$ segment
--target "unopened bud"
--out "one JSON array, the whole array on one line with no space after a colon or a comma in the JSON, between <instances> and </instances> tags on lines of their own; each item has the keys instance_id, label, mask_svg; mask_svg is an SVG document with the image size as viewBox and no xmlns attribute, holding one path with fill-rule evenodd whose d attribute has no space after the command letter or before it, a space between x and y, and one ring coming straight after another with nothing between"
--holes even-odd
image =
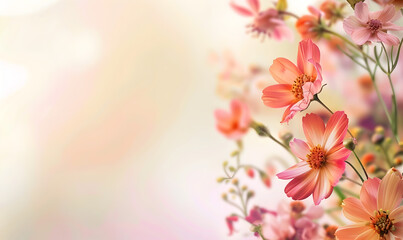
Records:
<instances>
[{"instance_id":1,"label":"unopened bud","mask_svg":"<svg viewBox=\"0 0 403 240\"><path fill-rule=\"evenodd\" d=\"M255 122L252 122L250 126L254 129L259 136L268 136L270 135L269 131L263 124Z\"/></svg>"},{"instance_id":2,"label":"unopened bud","mask_svg":"<svg viewBox=\"0 0 403 240\"><path fill-rule=\"evenodd\" d=\"M376 133L372 135L371 139L372 143L377 144L375 145L379 145L383 143L385 138L383 134Z\"/></svg>"},{"instance_id":3,"label":"unopened bud","mask_svg":"<svg viewBox=\"0 0 403 240\"><path fill-rule=\"evenodd\" d=\"M217 182L220 183L224 181L226 179L223 177L219 177L218 179L217 177Z\"/></svg>"},{"instance_id":4,"label":"unopened bud","mask_svg":"<svg viewBox=\"0 0 403 240\"><path fill-rule=\"evenodd\" d=\"M376 126L374 130L374 132L380 134L384 135L385 131L385 129L381 126Z\"/></svg>"},{"instance_id":5,"label":"unopened bud","mask_svg":"<svg viewBox=\"0 0 403 240\"><path fill-rule=\"evenodd\" d=\"M239 182L237 178L235 178L232 180L232 184L237 185L238 185Z\"/></svg>"},{"instance_id":6,"label":"unopened bud","mask_svg":"<svg viewBox=\"0 0 403 240\"><path fill-rule=\"evenodd\" d=\"M222 195L222 199L225 200L227 200L228 197L226 193L223 193Z\"/></svg>"},{"instance_id":7,"label":"unopened bud","mask_svg":"<svg viewBox=\"0 0 403 240\"><path fill-rule=\"evenodd\" d=\"M248 191L247 196L248 199L254 197L255 194L254 191Z\"/></svg>"},{"instance_id":8,"label":"unopened bud","mask_svg":"<svg viewBox=\"0 0 403 240\"><path fill-rule=\"evenodd\" d=\"M233 188L232 188L228 191L231 193L236 193L236 190Z\"/></svg>"},{"instance_id":9,"label":"unopened bud","mask_svg":"<svg viewBox=\"0 0 403 240\"><path fill-rule=\"evenodd\" d=\"M241 189L243 191L245 191L249 188L245 185L243 185Z\"/></svg>"},{"instance_id":10,"label":"unopened bud","mask_svg":"<svg viewBox=\"0 0 403 240\"><path fill-rule=\"evenodd\" d=\"M354 151L356 144L354 139L350 138L345 140L344 140L343 144L345 148L351 151Z\"/></svg>"},{"instance_id":11,"label":"unopened bud","mask_svg":"<svg viewBox=\"0 0 403 240\"><path fill-rule=\"evenodd\" d=\"M228 169L230 170L228 171L234 172L235 170L236 169L232 166L231 165Z\"/></svg>"},{"instance_id":12,"label":"unopened bud","mask_svg":"<svg viewBox=\"0 0 403 240\"><path fill-rule=\"evenodd\" d=\"M366 166L374 162L375 158L375 155L372 153L367 153L363 155L361 159L362 162L364 166Z\"/></svg>"},{"instance_id":13,"label":"unopened bud","mask_svg":"<svg viewBox=\"0 0 403 240\"><path fill-rule=\"evenodd\" d=\"M358 127L353 127L351 130L352 135L357 139L361 137L363 132L362 128Z\"/></svg>"},{"instance_id":14,"label":"unopened bud","mask_svg":"<svg viewBox=\"0 0 403 240\"><path fill-rule=\"evenodd\" d=\"M293 138L293 134L289 131L288 130L284 130L279 133L279 137L286 146L288 146L290 142Z\"/></svg>"},{"instance_id":15,"label":"unopened bud","mask_svg":"<svg viewBox=\"0 0 403 240\"><path fill-rule=\"evenodd\" d=\"M401 165L403 163L403 159L400 157L396 157L394 160L394 164L397 166Z\"/></svg>"},{"instance_id":16,"label":"unopened bud","mask_svg":"<svg viewBox=\"0 0 403 240\"><path fill-rule=\"evenodd\" d=\"M224 161L223 164L224 169L228 164L228 161Z\"/></svg>"}]
</instances>

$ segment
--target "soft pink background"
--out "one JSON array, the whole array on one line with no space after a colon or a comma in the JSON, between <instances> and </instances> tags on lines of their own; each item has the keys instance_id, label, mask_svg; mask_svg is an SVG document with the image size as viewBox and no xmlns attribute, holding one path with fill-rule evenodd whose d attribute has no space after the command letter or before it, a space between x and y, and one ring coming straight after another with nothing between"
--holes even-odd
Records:
<instances>
[{"instance_id":1,"label":"soft pink background","mask_svg":"<svg viewBox=\"0 0 403 240\"><path fill-rule=\"evenodd\" d=\"M1 0L0 8L0 239L70 240L107 239L207 239L226 239L228 232L223 218L233 210L219 199L225 188L214 181L221 173L221 163L236 146L215 131L212 112L217 107L227 106L215 96L215 72L207 61L210 51L230 50L245 63L253 62L268 66L275 56L295 57L296 42L278 43L269 40L262 43L244 34L247 21L230 10L227 0L188 1L184 0L151 1L147 0L63 0L7 1ZM245 138L245 145L249 147L244 154L246 161L262 166L268 154L281 155L287 154L274 144L250 134ZM250 182L259 193L256 202L275 209L279 199L284 198L283 183L275 179L275 187L269 191L257 181ZM292 9L305 12L308 1L294 1ZM242 232L247 232L248 226L241 223L237 228ZM277 131L280 126L275 119L272 130ZM246 239L241 233L231 239ZM271 1L262 1L267 6ZM274 118L282 112L276 111Z\"/></svg>"}]
</instances>

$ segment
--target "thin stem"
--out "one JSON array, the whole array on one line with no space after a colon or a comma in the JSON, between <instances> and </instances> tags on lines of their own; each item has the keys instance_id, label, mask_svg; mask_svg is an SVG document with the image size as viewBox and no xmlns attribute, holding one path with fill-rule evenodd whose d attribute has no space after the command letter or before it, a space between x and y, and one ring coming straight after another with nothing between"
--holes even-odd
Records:
<instances>
[{"instance_id":1,"label":"thin stem","mask_svg":"<svg viewBox=\"0 0 403 240\"><path fill-rule=\"evenodd\" d=\"M363 165L360 159L354 150L351 152L353 152L356 158L361 166L361 167L365 174L367 180L369 178L364 166Z\"/></svg>"},{"instance_id":2,"label":"thin stem","mask_svg":"<svg viewBox=\"0 0 403 240\"><path fill-rule=\"evenodd\" d=\"M345 188L340 187L341 190L346 193L357 198L359 198L361 197L357 194ZM356 184L361 185L360 183L356 182ZM355 182L354 179L353 181Z\"/></svg>"},{"instance_id":3,"label":"thin stem","mask_svg":"<svg viewBox=\"0 0 403 240\"><path fill-rule=\"evenodd\" d=\"M243 198L243 193L239 187L239 185L236 185L237 190L238 190L237 192L241 202L244 216L246 217L247 215L247 207Z\"/></svg>"},{"instance_id":4,"label":"thin stem","mask_svg":"<svg viewBox=\"0 0 403 240\"><path fill-rule=\"evenodd\" d=\"M393 116L392 123L393 123L392 127L393 133L398 144L400 142L398 132L398 116L397 111L398 113L397 107L397 103L395 91L391 77L391 73L388 73L387 75L392 92L392 96L393 110Z\"/></svg>"},{"instance_id":5,"label":"thin stem","mask_svg":"<svg viewBox=\"0 0 403 240\"><path fill-rule=\"evenodd\" d=\"M288 147L283 144L275 138L270 134L268 137L272 139L273 141L282 146L285 150L291 154L296 162L296 163L300 162L298 160Z\"/></svg>"},{"instance_id":6,"label":"thin stem","mask_svg":"<svg viewBox=\"0 0 403 240\"><path fill-rule=\"evenodd\" d=\"M314 96L313 100L317 101L319 103L332 114L334 114L334 112L329 108L321 101L317 95L314 95ZM347 129L348 132L351 137L354 138L353 134L351 133L349 129Z\"/></svg>"},{"instance_id":7,"label":"thin stem","mask_svg":"<svg viewBox=\"0 0 403 240\"><path fill-rule=\"evenodd\" d=\"M280 15L287 15L293 17L297 19L299 19L299 15L298 17L296 14L286 11L278 11Z\"/></svg>"},{"instance_id":8,"label":"thin stem","mask_svg":"<svg viewBox=\"0 0 403 240\"><path fill-rule=\"evenodd\" d=\"M336 32L332 31L333 30L326 29L325 32L336 36L351 46L358 50L361 54L369 59L375 63L376 63L376 60L371 57L364 52L361 48L354 43L349 40L345 37Z\"/></svg>"},{"instance_id":9,"label":"thin stem","mask_svg":"<svg viewBox=\"0 0 403 240\"><path fill-rule=\"evenodd\" d=\"M244 212L242 208L233 202L227 199L225 200L224 201L233 206L239 210L243 213Z\"/></svg>"},{"instance_id":10,"label":"thin stem","mask_svg":"<svg viewBox=\"0 0 403 240\"><path fill-rule=\"evenodd\" d=\"M351 169L352 167L353 169L360 178L363 183L364 181L364 180L358 171L350 162L346 161L345 161L349 166L350 164ZM346 180L349 180L355 183L358 183L356 182L351 180L345 177Z\"/></svg>"},{"instance_id":11,"label":"thin stem","mask_svg":"<svg viewBox=\"0 0 403 240\"><path fill-rule=\"evenodd\" d=\"M393 164L385 148L383 147L385 146L379 145L382 151L385 156L386 159L389 166L390 167L394 166L393 165Z\"/></svg>"}]
</instances>

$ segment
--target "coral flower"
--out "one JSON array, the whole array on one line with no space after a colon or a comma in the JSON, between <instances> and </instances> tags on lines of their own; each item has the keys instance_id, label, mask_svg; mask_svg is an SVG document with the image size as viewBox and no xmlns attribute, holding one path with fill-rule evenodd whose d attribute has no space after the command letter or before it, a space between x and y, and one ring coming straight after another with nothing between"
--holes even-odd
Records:
<instances>
[{"instance_id":1,"label":"coral flower","mask_svg":"<svg viewBox=\"0 0 403 240\"><path fill-rule=\"evenodd\" d=\"M316 39L320 37L322 29L321 28L321 23L320 19L321 15L319 10L311 6L307 8L310 11L311 15L304 15L297 20L296 25L296 29L303 39Z\"/></svg>"},{"instance_id":2,"label":"coral flower","mask_svg":"<svg viewBox=\"0 0 403 240\"><path fill-rule=\"evenodd\" d=\"M238 100L233 99L230 104L231 111L229 112L220 109L215 111L215 116L217 123L216 125L219 132L220 132L227 137L231 139L238 140L248 131L251 120L251 117L249 112L249 108L243 103Z\"/></svg>"},{"instance_id":3,"label":"coral flower","mask_svg":"<svg viewBox=\"0 0 403 240\"><path fill-rule=\"evenodd\" d=\"M303 161L276 175L281 179L294 179L285 187L285 192L288 197L292 197L295 200L301 200L306 198L312 194L314 202L317 206L323 199L330 197L334 186L338 183L345 169L345 161L350 154L350 150L346 149L343 145L343 140L346 134L348 125L348 118L344 112L339 111L332 115L326 126L321 118L315 114L307 114L303 119L303 129L307 142L297 139L290 143L290 147L293 153Z\"/></svg>"},{"instance_id":4,"label":"coral flower","mask_svg":"<svg viewBox=\"0 0 403 240\"><path fill-rule=\"evenodd\" d=\"M334 23L341 19L343 19L343 9L346 4L347 3L340 3L333 0L326 0L320 5L320 9L324 14L324 18L328 20L330 20L331 23Z\"/></svg>"},{"instance_id":5,"label":"coral flower","mask_svg":"<svg viewBox=\"0 0 403 240\"><path fill-rule=\"evenodd\" d=\"M263 91L262 99L265 105L274 108L278 108L287 107L283 115L281 122L288 122L297 112L307 108L314 95L320 92L322 84L321 67L319 63L320 61L320 52L318 47L310 40L304 40L299 43L297 63L297 67L286 58L278 58L274 60L269 70L273 77L279 84L266 87Z\"/></svg>"},{"instance_id":6,"label":"coral flower","mask_svg":"<svg viewBox=\"0 0 403 240\"><path fill-rule=\"evenodd\" d=\"M234 215L230 215L232 216L226 217L225 221L226 219L226 223L229 230L229 236L231 236L233 234L234 230L234 225L233 227L234 222L238 221L238 216Z\"/></svg>"},{"instance_id":7,"label":"coral flower","mask_svg":"<svg viewBox=\"0 0 403 240\"><path fill-rule=\"evenodd\" d=\"M276 40L284 40L282 39L292 40L293 36L292 32L286 25L278 11L274 8L270 8L264 11L260 11L260 4L258 0L247 0L249 7L249 9L238 5L233 2L230 3L230 6L239 14L243 16L249 17L253 17L253 22L247 26L252 33L257 33L257 37L258 36L263 33L263 36L267 36L272 37Z\"/></svg>"},{"instance_id":8,"label":"coral flower","mask_svg":"<svg viewBox=\"0 0 403 240\"><path fill-rule=\"evenodd\" d=\"M391 34L387 33L387 31L394 31L403 30L403 28L392 23L401 17L401 13L397 11L393 5L387 5L380 11L370 13L367 4L362 2L360 2L355 5L355 16L351 16L344 20L343 25L345 32L350 35L353 41L357 44L362 45L368 42L382 42L388 45L399 45L399 39L395 36Z\"/></svg>"},{"instance_id":9,"label":"coral flower","mask_svg":"<svg viewBox=\"0 0 403 240\"><path fill-rule=\"evenodd\" d=\"M392 167L382 180L376 178L365 180L360 193L360 199L352 198L348 198L343 201L343 212L346 218L347 218L355 223L351 225L341 227L335 232L339 240L371 240L386 239L390 240L399 239L403 236L403 206L398 206L402 203L403 189L403 181L401 173Z\"/></svg>"}]
</instances>

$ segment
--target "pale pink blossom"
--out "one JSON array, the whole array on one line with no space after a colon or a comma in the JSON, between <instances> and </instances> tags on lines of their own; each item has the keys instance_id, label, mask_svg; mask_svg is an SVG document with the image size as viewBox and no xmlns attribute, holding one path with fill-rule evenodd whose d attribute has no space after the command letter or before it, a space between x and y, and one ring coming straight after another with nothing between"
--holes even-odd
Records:
<instances>
[{"instance_id":1,"label":"pale pink blossom","mask_svg":"<svg viewBox=\"0 0 403 240\"><path fill-rule=\"evenodd\" d=\"M344 20L343 25L344 29L351 37L354 42L359 45L362 45L368 42L382 42L388 45L398 45L400 41L397 37L387 32L389 31L396 31L403 30L403 28L392 23L401 17L400 11L397 11L393 5L387 5L380 11L373 12L369 12L368 5L362 2L360 2L355 5L355 16L351 16Z\"/></svg>"},{"instance_id":2,"label":"pale pink blossom","mask_svg":"<svg viewBox=\"0 0 403 240\"><path fill-rule=\"evenodd\" d=\"M263 91L262 99L265 105L274 108L280 108L287 107L283 115L281 122L288 122L298 112L306 109L316 93L320 92L322 85L322 76L320 62L320 51L316 44L313 43L309 38L308 40L302 40L299 44L297 62L297 66L287 59L283 58L279 58L275 59L270 67L270 72L272 76L279 84L266 87Z\"/></svg>"},{"instance_id":3,"label":"pale pink blossom","mask_svg":"<svg viewBox=\"0 0 403 240\"><path fill-rule=\"evenodd\" d=\"M360 199L350 197L343 201L343 212L345 217L354 222L354 224L348 225L343 227L339 227L335 234L339 240L376 240L380 239L395 240L403 237L403 207L401 205L403 194L403 181L401 173L392 167L387 173L385 177L381 180L377 178L371 178L364 182L360 194Z\"/></svg>"},{"instance_id":4,"label":"pale pink blossom","mask_svg":"<svg viewBox=\"0 0 403 240\"><path fill-rule=\"evenodd\" d=\"M248 8L240 6L232 1L230 2L230 6L239 14L243 16L249 17L253 17L253 22L247 26L250 30L251 33L256 33L258 37L260 34L266 35L280 41L284 39L288 40L292 40L293 36L292 32L286 25L284 21L279 13L277 9L271 8L260 12L260 5L259 0L246 0L249 6Z\"/></svg>"},{"instance_id":5,"label":"pale pink blossom","mask_svg":"<svg viewBox=\"0 0 403 240\"><path fill-rule=\"evenodd\" d=\"M350 154L350 150L346 149L343 144L343 140L346 134L348 125L348 118L344 112L340 111L333 114L329 120L326 126L321 118L315 114L308 114L302 119L304 132L307 142L295 138L290 144L291 151L303 161L276 175L281 179L292 179L285 188L285 194L295 200L302 200L313 194L314 203L318 205L322 200L327 198L331 195L333 188L338 182L345 170L345 161Z\"/></svg>"},{"instance_id":6,"label":"pale pink blossom","mask_svg":"<svg viewBox=\"0 0 403 240\"><path fill-rule=\"evenodd\" d=\"M243 137L244 134L248 131L251 120L249 109L245 104L238 100L235 99L230 102L230 111L228 112L224 110L219 109L215 111L216 124L217 130L227 137L234 140L238 140Z\"/></svg>"}]
</instances>

